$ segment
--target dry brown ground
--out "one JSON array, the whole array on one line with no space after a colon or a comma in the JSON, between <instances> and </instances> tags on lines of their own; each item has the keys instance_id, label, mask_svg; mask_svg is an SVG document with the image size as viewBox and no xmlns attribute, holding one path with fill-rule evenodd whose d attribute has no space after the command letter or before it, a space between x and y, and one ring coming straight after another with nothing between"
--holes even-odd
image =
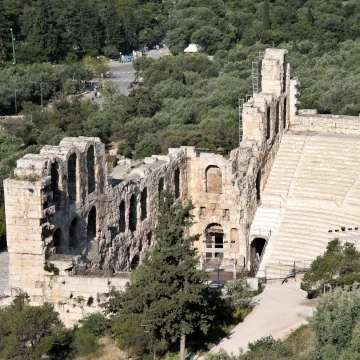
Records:
<instances>
[{"instance_id":1,"label":"dry brown ground","mask_svg":"<svg viewBox=\"0 0 360 360\"><path fill-rule=\"evenodd\" d=\"M100 344L104 345L102 353L102 355L86 357L78 357L74 360L120 360L126 359L126 355L125 352L119 349L114 342L114 341L108 338L103 338L101 339L100 340Z\"/></svg>"}]
</instances>

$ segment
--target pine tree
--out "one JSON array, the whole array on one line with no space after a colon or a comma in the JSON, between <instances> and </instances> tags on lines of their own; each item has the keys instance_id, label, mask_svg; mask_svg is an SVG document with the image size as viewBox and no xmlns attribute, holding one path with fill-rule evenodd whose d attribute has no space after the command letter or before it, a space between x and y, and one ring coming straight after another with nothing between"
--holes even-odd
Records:
<instances>
[{"instance_id":1,"label":"pine tree","mask_svg":"<svg viewBox=\"0 0 360 360\"><path fill-rule=\"evenodd\" d=\"M307 16L307 20L309 24L313 24L314 20L311 9L312 8L308 7Z\"/></svg>"},{"instance_id":2,"label":"pine tree","mask_svg":"<svg viewBox=\"0 0 360 360\"><path fill-rule=\"evenodd\" d=\"M185 337L200 328L205 334L213 318L210 297L210 290L207 284L208 276L206 272L197 269L198 263L197 250L191 245L199 236L185 236L184 231L191 223L192 218L191 213L193 206L191 202L184 206L180 201L174 202L174 196L167 190L160 202L158 225L156 231L156 245L150 257L135 272L132 277L131 283L122 297L122 314L138 313L143 315L145 329L154 334L158 342L166 341L175 342L180 339L180 360L185 359Z\"/></svg>"},{"instance_id":3,"label":"pine tree","mask_svg":"<svg viewBox=\"0 0 360 360\"><path fill-rule=\"evenodd\" d=\"M263 6L263 24L264 30L270 30L271 26L270 22L269 7L269 0L265 0Z\"/></svg>"}]
</instances>

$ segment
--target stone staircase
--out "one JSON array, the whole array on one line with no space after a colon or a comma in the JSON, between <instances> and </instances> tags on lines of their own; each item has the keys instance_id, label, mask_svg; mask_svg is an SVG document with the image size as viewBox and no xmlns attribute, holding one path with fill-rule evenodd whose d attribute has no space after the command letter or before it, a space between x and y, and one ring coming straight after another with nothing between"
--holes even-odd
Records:
<instances>
[{"instance_id":1,"label":"stone staircase","mask_svg":"<svg viewBox=\"0 0 360 360\"><path fill-rule=\"evenodd\" d=\"M266 274L267 278L285 277L296 264L307 266L319 255L324 252L329 241L340 235L344 231L359 238L360 247L360 231L354 231L356 227L360 228L360 138L352 136L308 135L292 133L284 135L274 162L269 178L262 195L262 205L258 208L250 233L257 229L268 228L272 222L272 234L264 251L258 273L260 277ZM263 206L267 203L274 204L279 203L277 211L279 218L276 222L267 217ZM277 212L272 208L273 214Z\"/></svg>"}]
</instances>

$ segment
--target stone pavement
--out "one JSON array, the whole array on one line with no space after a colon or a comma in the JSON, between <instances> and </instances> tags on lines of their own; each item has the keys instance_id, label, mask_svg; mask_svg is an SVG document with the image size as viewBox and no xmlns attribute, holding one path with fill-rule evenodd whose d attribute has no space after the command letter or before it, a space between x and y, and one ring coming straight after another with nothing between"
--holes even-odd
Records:
<instances>
[{"instance_id":1,"label":"stone pavement","mask_svg":"<svg viewBox=\"0 0 360 360\"><path fill-rule=\"evenodd\" d=\"M248 343L253 342L262 337L272 335L275 339L284 338L294 330L307 322L307 317L311 315L317 300L310 300L306 299L306 292L300 289L300 279L296 283L292 280L282 285L279 283L267 284L262 294L256 297L258 304L254 309L251 314L246 317L245 321L237 325L229 335L225 338L215 347L210 351L215 353L222 349L226 350L229 353L239 354L239 348L243 348L245 352L248 348Z\"/></svg>"},{"instance_id":2,"label":"stone pavement","mask_svg":"<svg viewBox=\"0 0 360 360\"><path fill-rule=\"evenodd\" d=\"M3 294L5 289L8 285L9 269L9 253L6 251L2 252L0 252L0 295L2 295Z\"/></svg>"}]
</instances>

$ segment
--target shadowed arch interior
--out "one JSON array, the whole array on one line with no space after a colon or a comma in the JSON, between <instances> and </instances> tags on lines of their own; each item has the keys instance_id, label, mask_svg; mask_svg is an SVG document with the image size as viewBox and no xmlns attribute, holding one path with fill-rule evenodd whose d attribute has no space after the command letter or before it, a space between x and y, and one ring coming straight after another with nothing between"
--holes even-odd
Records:
<instances>
[{"instance_id":1,"label":"shadowed arch interior","mask_svg":"<svg viewBox=\"0 0 360 360\"><path fill-rule=\"evenodd\" d=\"M77 182L76 178L77 168L77 157L75 153L74 153L69 157L68 162L68 193L70 201L75 202L76 202L77 196Z\"/></svg>"},{"instance_id":2,"label":"shadowed arch interior","mask_svg":"<svg viewBox=\"0 0 360 360\"><path fill-rule=\"evenodd\" d=\"M95 164L94 147L92 144L88 149L87 154L88 182L88 194L90 194L95 191L96 186L95 183Z\"/></svg>"},{"instance_id":3,"label":"shadowed arch interior","mask_svg":"<svg viewBox=\"0 0 360 360\"><path fill-rule=\"evenodd\" d=\"M96 230L97 226L96 225L96 210L95 206L93 206L89 213L88 217L87 228L87 239L88 241L92 241L96 236L97 231Z\"/></svg>"},{"instance_id":4,"label":"shadowed arch interior","mask_svg":"<svg viewBox=\"0 0 360 360\"><path fill-rule=\"evenodd\" d=\"M212 165L208 167L207 168L205 173L206 181L206 192L213 193L217 193L221 194L222 192L222 174L221 170L218 166Z\"/></svg>"}]
</instances>

